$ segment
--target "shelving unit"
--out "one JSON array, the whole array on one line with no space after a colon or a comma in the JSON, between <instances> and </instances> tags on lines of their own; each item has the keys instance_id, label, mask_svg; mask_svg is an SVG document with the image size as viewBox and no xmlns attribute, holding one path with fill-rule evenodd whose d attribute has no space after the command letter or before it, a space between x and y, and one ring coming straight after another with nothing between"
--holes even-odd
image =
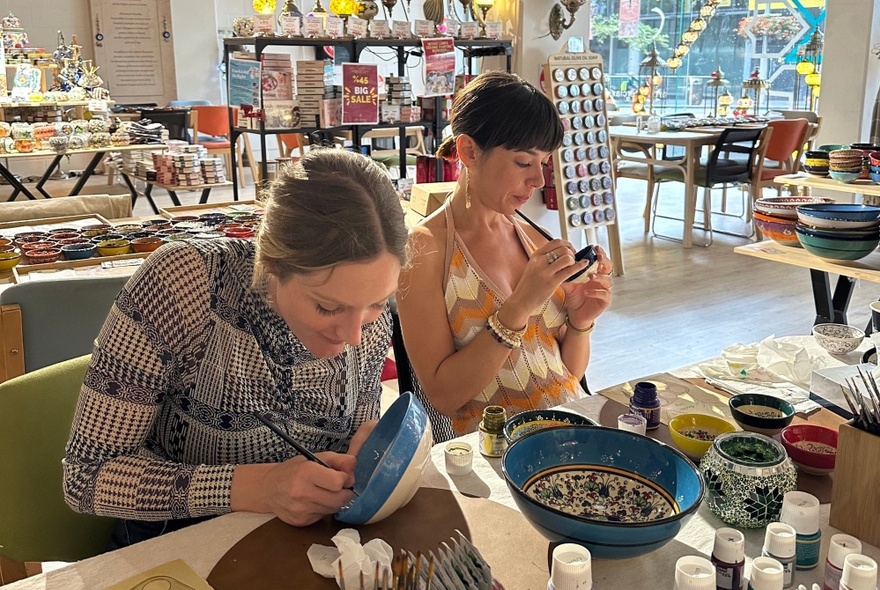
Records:
<instances>
[{"instance_id":1,"label":"shelving unit","mask_svg":"<svg viewBox=\"0 0 880 590\"><path fill-rule=\"evenodd\" d=\"M224 62L228 72L231 49L246 46L254 47L255 61L259 62L266 48L276 46L299 47L316 47L316 59L323 58L323 46L341 47L348 50L353 62L357 62L362 51L369 48L381 47L395 49L397 54L397 75L406 76L407 49L419 47L422 41L416 38L404 39L304 38L272 37L236 37L224 39ZM235 200L238 200L238 186L236 160L236 144L238 137L245 133L257 134L260 139L260 177L265 181L268 172L266 136L290 133L308 134L322 129L315 127L280 129L266 129L262 120L258 129L235 127L233 123L233 112L230 107L229 115L231 154L231 178ZM463 52L466 74L472 74L474 67L473 59L480 57L499 55L506 55L506 69L510 72L512 63L511 40L478 39L468 40L455 40L455 48ZM402 122L393 124L361 125L348 125L323 129L327 131L351 130L353 144L359 145L363 134L374 129L399 129L400 161L406 162L406 127L421 124L418 122ZM435 116L433 121L420 123L429 127L436 142L442 125L442 110L444 97L435 97ZM403 178L406 174L406 166L402 165L400 173ZM438 179L442 173L442 163L437 169Z\"/></svg>"}]
</instances>

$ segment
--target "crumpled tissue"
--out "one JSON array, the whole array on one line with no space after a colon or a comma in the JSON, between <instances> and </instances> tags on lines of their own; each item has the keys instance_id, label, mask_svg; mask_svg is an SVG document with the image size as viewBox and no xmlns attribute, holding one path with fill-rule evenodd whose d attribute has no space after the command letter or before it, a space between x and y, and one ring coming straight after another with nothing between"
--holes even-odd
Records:
<instances>
[{"instance_id":1,"label":"crumpled tissue","mask_svg":"<svg viewBox=\"0 0 880 590\"><path fill-rule=\"evenodd\" d=\"M808 413L819 408L818 404L809 400L809 389L813 371L818 361L811 358L804 347L790 343L782 342L771 336L760 342L747 345L735 344L722 351L721 357L698 366L709 383L732 393L764 393L785 399L794 405L797 412Z\"/></svg>"},{"instance_id":2,"label":"crumpled tissue","mask_svg":"<svg viewBox=\"0 0 880 590\"><path fill-rule=\"evenodd\" d=\"M376 538L361 546L359 531L348 528L340 530L331 540L336 547L313 544L306 553L314 571L325 578L335 578L340 587L359 588L361 583L361 573L363 573L363 587L373 588L377 569L375 564L379 563L379 573L380 579L385 568L390 570L394 550L384 540ZM339 562L341 562L344 587L339 581Z\"/></svg>"}]
</instances>

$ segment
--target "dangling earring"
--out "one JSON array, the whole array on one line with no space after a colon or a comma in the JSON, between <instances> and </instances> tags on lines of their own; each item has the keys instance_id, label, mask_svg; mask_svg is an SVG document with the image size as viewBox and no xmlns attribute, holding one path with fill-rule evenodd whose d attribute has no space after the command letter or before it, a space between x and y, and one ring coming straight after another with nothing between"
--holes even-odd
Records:
<instances>
[{"instance_id":1,"label":"dangling earring","mask_svg":"<svg viewBox=\"0 0 880 590\"><path fill-rule=\"evenodd\" d=\"M466 184L465 203L466 209L471 209L471 198L469 186L470 176L468 171L466 178Z\"/></svg>"}]
</instances>

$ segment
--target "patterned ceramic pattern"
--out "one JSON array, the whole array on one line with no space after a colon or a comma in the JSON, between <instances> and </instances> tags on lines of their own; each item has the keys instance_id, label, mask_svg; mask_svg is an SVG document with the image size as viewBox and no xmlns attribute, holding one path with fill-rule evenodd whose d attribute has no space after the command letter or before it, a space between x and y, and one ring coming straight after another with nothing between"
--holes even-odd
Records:
<instances>
[{"instance_id":1,"label":"patterned ceramic pattern","mask_svg":"<svg viewBox=\"0 0 880 590\"><path fill-rule=\"evenodd\" d=\"M753 432L733 432L717 437L699 465L706 484L706 500L712 512L727 524L739 528L758 528L778 519L785 493L796 489L796 470L781 444L770 438ZM758 462L725 452L721 446L727 441L737 441L744 446L751 445L759 449L765 457L771 457L769 461Z\"/></svg>"},{"instance_id":2,"label":"patterned ceramic pattern","mask_svg":"<svg viewBox=\"0 0 880 590\"><path fill-rule=\"evenodd\" d=\"M526 495L546 506L574 516L593 520L619 522L648 522L668 517L679 512L678 506L666 491L648 480L623 470L597 465L570 465L548 469L535 475L522 487Z\"/></svg>"},{"instance_id":3,"label":"patterned ceramic pattern","mask_svg":"<svg viewBox=\"0 0 880 590\"><path fill-rule=\"evenodd\" d=\"M818 343L829 352L833 354L846 354L856 349L861 343L865 336L864 332L856 328L842 324L821 324L813 327L813 333Z\"/></svg>"}]
</instances>

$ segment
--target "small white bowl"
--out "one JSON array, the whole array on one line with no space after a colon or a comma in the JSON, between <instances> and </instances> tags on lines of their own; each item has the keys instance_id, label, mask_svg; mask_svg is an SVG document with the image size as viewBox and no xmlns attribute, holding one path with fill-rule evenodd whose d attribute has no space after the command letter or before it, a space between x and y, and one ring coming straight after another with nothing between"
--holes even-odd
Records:
<instances>
[{"instance_id":1,"label":"small white bowl","mask_svg":"<svg viewBox=\"0 0 880 590\"><path fill-rule=\"evenodd\" d=\"M812 332L818 343L826 350L832 354L846 354L856 349L861 343L866 335L861 329L842 324L828 323L826 324L819 324L813 327Z\"/></svg>"}]
</instances>

